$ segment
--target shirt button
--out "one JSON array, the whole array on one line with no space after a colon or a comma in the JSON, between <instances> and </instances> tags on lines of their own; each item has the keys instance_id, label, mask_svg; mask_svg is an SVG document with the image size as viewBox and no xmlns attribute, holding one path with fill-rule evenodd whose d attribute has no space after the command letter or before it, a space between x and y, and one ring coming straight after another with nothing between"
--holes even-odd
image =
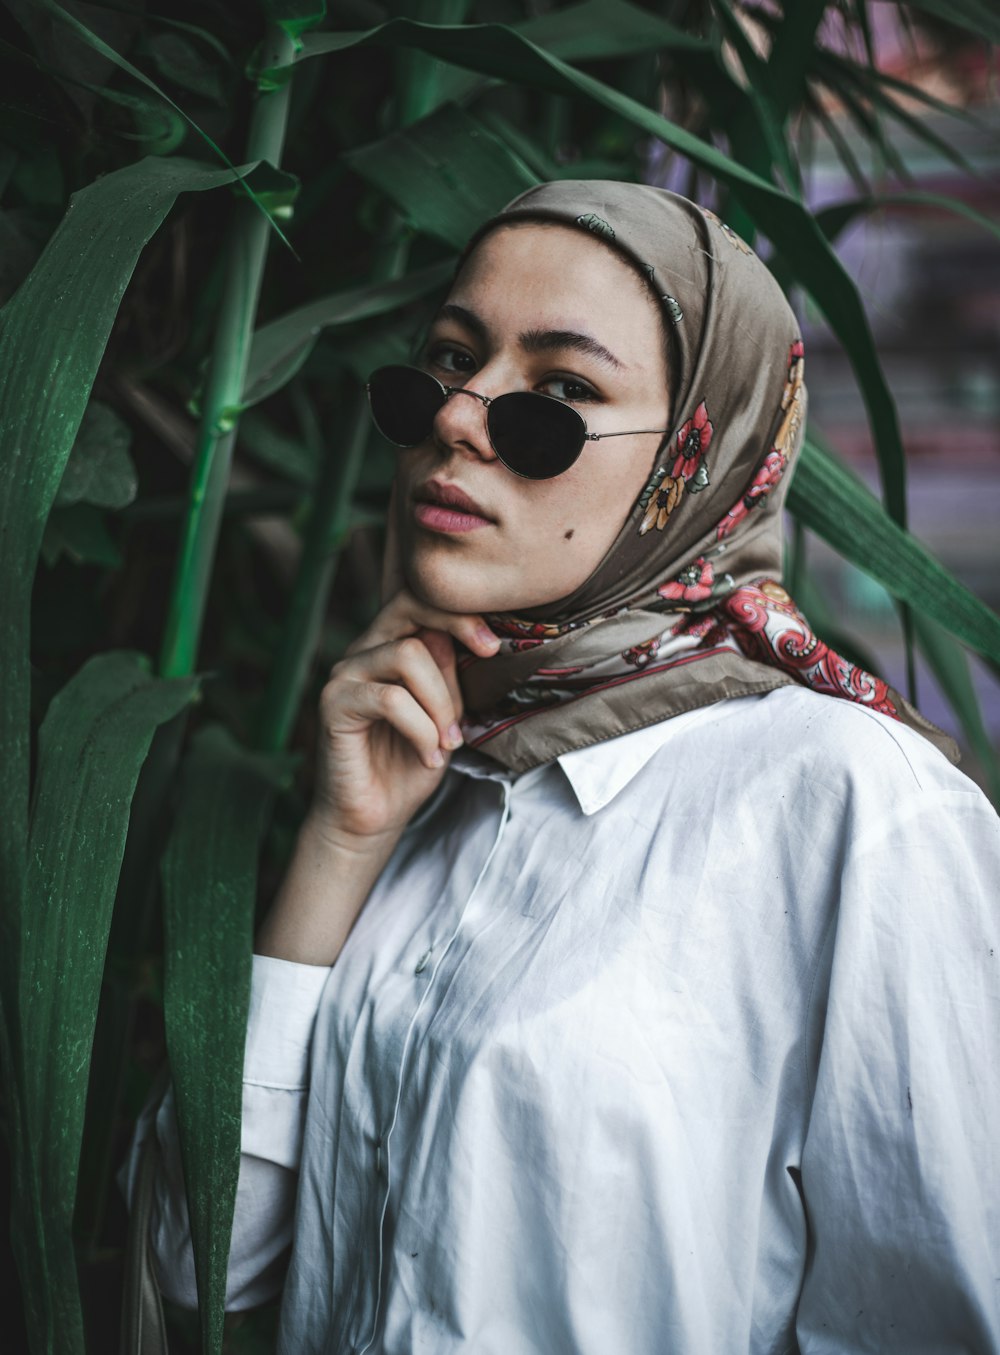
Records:
<instances>
[{"instance_id":1,"label":"shirt button","mask_svg":"<svg viewBox=\"0 0 1000 1355\"><path fill-rule=\"evenodd\" d=\"M433 950L433 946L424 952L419 958L413 972L417 975L421 974L427 966Z\"/></svg>"}]
</instances>

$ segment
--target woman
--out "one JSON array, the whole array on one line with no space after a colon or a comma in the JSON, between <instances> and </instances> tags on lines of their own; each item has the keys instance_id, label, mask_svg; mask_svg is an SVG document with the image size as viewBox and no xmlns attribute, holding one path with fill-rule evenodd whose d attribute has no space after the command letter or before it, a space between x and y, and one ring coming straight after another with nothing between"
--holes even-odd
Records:
<instances>
[{"instance_id":1,"label":"woman","mask_svg":"<svg viewBox=\"0 0 1000 1355\"><path fill-rule=\"evenodd\" d=\"M325 685L316 795L285 880L258 936L246 1059L243 1156L228 1292L233 1308L259 1303L283 1285L282 1352L628 1353L1000 1350L996 1035L998 822L987 802L934 745L949 742L883 683L826 649L781 586L781 506L805 420L802 341L781 291L751 250L712 214L662 190L614 183L560 182L528 192L477 233L414 371L382 370L369 386L376 422L399 445L383 609ZM166 1161L153 1228L162 1284L173 1299L195 1302L170 1097L155 1119Z\"/></svg>"}]
</instances>

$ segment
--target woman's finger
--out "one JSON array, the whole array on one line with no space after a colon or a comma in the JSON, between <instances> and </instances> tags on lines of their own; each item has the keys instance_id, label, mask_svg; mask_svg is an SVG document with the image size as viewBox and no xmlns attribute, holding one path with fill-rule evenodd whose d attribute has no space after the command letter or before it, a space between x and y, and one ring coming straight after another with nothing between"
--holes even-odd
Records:
<instances>
[{"instance_id":1,"label":"woman's finger","mask_svg":"<svg viewBox=\"0 0 1000 1355\"><path fill-rule=\"evenodd\" d=\"M405 686L438 727L440 743L449 748L459 745L460 739L452 732L460 713L444 673L421 636L409 636L356 656L341 671L341 677L349 675L353 681L396 682ZM445 642L450 646L452 641L444 635Z\"/></svg>"},{"instance_id":2,"label":"woman's finger","mask_svg":"<svg viewBox=\"0 0 1000 1355\"><path fill-rule=\"evenodd\" d=\"M457 663L454 642L451 636L441 631L423 628L418 633L418 638L423 642L441 673L450 694L455 712L455 721L459 720L464 712L464 705L457 673Z\"/></svg>"},{"instance_id":3,"label":"woman's finger","mask_svg":"<svg viewBox=\"0 0 1000 1355\"><path fill-rule=\"evenodd\" d=\"M330 716L330 722L353 724L361 727L373 725L381 721L389 725L411 744L422 762L430 769L441 768L445 759L440 744L439 730L433 719L407 688L396 683L382 683L371 680L363 680L352 684L347 700L338 704L336 717Z\"/></svg>"},{"instance_id":4,"label":"woman's finger","mask_svg":"<svg viewBox=\"0 0 1000 1355\"><path fill-rule=\"evenodd\" d=\"M383 608L366 631L353 642L346 651L348 655L398 639L405 635L414 635L422 629L443 631L462 643L474 653L486 658L497 652L500 642L490 629L480 614L451 612L431 606L417 599L409 590L404 588L394 595Z\"/></svg>"}]
</instances>

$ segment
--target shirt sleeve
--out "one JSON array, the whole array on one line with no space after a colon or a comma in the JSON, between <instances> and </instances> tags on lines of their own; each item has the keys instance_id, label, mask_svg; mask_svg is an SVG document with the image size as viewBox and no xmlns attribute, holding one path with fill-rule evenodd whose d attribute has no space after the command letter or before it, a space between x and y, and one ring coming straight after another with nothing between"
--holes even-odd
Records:
<instances>
[{"instance_id":1,"label":"shirt sleeve","mask_svg":"<svg viewBox=\"0 0 1000 1355\"><path fill-rule=\"evenodd\" d=\"M845 1355L856 1352L1000 1351L1000 863L1000 821L983 795L949 768L929 785L923 772L909 786L885 785L881 804L868 801L857 810L842 864L841 902L827 948L826 982L816 1001L823 1026L812 1107L802 1153L801 1188L809 1224L809 1250L797 1317L801 1355Z\"/></svg>"},{"instance_id":2,"label":"shirt sleeve","mask_svg":"<svg viewBox=\"0 0 1000 1355\"><path fill-rule=\"evenodd\" d=\"M244 1064L241 1154L227 1285L226 1309L244 1309L266 1302L280 1290L293 1228L294 1205L308 1082L309 1053L317 1008L330 969L254 955ZM152 1098L139 1119L128 1159L122 1171L122 1184L131 1202L142 1147L149 1132L157 1133L160 1157L150 1231L160 1290L168 1300L191 1309L198 1303L173 1091L170 1085L161 1101Z\"/></svg>"}]
</instances>

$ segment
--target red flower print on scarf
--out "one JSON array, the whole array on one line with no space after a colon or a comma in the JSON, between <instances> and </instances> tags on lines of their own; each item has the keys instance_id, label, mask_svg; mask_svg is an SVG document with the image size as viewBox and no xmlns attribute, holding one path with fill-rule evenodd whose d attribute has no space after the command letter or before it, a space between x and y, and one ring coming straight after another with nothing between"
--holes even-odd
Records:
<instances>
[{"instance_id":1,"label":"red flower print on scarf","mask_svg":"<svg viewBox=\"0 0 1000 1355\"><path fill-rule=\"evenodd\" d=\"M702 602L724 589L732 587L733 581L731 576L727 574L717 583L715 579L714 566L703 557L698 557L694 562L683 569L675 579L658 587L657 593L666 600L693 603Z\"/></svg>"},{"instance_id":2,"label":"red flower print on scarf","mask_svg":"<svg viewBox=\"0 0 1000 1355\"><path fill-rule=\"evenodd\" d=\"M712 440L714 426L709 418L705 401L702 400L691 418L687 420L678 433L675 459L671 473L664 478L662 468L657 471L640 500L640 505L647 507L638 534L643 535L652 529L663 530L687 487L691 493L699 492L709 484L708 470L704 459Z\"/></svg>"},{"instance_id":3,"label":"red flower print on scarf","mask_svg":"<svg viewBox=\"0 0 1000 1355\"><path fill-rule=\"evenodd\" d=\"M716 539L721 540L728 536L733 530L753 509L762 505L766 497L779 481L787 463L787 457L773 447L757 471L751 484L741 499L729 511L716 528Z\"/></svg>"}]
</instances>

